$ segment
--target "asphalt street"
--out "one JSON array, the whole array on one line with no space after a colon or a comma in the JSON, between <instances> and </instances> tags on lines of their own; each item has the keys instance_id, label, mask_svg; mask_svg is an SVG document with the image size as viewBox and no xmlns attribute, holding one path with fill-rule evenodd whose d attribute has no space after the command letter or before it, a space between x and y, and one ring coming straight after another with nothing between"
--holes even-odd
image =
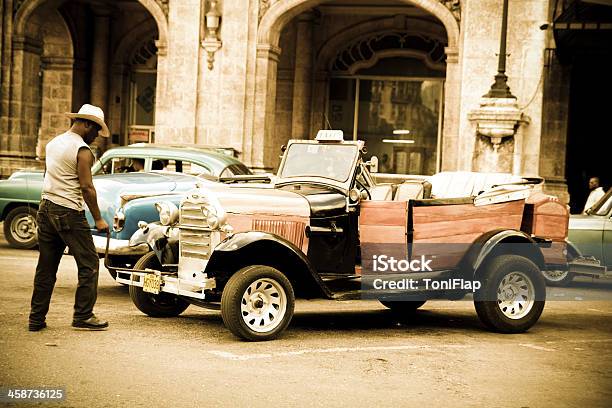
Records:
<instances>
[{"instance_id":1,"label":"asphalt street","mask_svg":"<svg viewBox=\"0 0 612 408\"><path fill-rule=\"evenodd\" d=\"M235 339L223 325L220 313L191 306L179 318L157 319L146 317L133 306L125 287L116 284L101 265L97 314L110 321L110 330L101 332L74 331L70 326L77 269L71 256L64 256L47 321L49 327L41 332L27 332L27 321L37 250L12 250L0 236L0 388L65 387L67 396L59 406L83 407L302 406L359 406L564 407L609 406L612 395L612 301L549 300L539 323L527 333L518 335L493 334L482 329L471 302L430 301L414 317L398 318L376 302L297 301L295 319L280 340L253 344ZM578 292L612 290L612 282L582 280L562 293L573 299ZM55 406L46 402L39 406Z\"/></svg>"}]
</instances>

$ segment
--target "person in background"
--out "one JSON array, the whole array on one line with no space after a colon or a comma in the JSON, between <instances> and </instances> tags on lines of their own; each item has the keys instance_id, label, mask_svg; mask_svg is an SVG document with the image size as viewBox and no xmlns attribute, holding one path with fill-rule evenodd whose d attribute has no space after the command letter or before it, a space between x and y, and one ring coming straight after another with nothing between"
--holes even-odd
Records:
<instances>
[{"instance_id":1,"label":"person in background","mask_svg":"<svg viewBox=\"0 0 612 408\"><path fill-rule=\"evenodd\" d=\"M131 167L133 172L143 172L144 170L144 163L145 163L144 159L134 158L132 161Z\"/></svg>"},{"instance_id":2,"label":"person in background","mask_svg":"<svg viewBox=\"0 0 612 408\"><path fill-rule=\"evenodd\" d=\"M603 197L605 193L603 189L600 185L600 181L599 177L591 177L589 180L589 187L590 193L588 197L585 205L583 211L586 215L587 210L589 209Z\"/></svg>"},{"instance_id":3,"label":"person in background","mask_svg":"<svg viewBox=\"0 0 612 408\"><path fill-rule=\"evenodd\" d=\"M94 245L90 227L85 217L83 205L87 205L95 221L95 228L101 232L109 230L109 226L102 217L98 206L96 191L92 181L91 168L95 159L89 146L99 134L107 138L109 134L102 109L85 103L77 113L66 113L73 121L69 130L53 138L46 146L46 167L42 192L42 198L37 215L39 256L35 274L28 329L33 332L46 328L46 317L55 283L59 264L66 246L74 257L78 270L78 285L76 291L72 326L77 329L102 330L108 328L108 322L99 319L92 313L97 297L99 258Z\"/></svg>"},{"instance_id":4,"label":"person in background","mask_svg":"<svg viewBox=\"0 0 612 408\"><path fill-rule=\"evenodd\" d=\"M391 173L392 171L392 167L389 159L389 155L386 153L384 153L379 163L379 166L378 171L381 173Z\"/></svg>"}]
</instances>

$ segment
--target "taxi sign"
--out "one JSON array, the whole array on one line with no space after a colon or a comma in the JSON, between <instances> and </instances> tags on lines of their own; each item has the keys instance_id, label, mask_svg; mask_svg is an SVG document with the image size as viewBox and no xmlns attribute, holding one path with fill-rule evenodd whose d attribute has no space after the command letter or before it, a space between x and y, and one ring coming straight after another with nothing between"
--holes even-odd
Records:
<instances>
[{"instance_id":1,"label":"taxi sign","mask_svg":"<svg viewBox=\"0 0 612 408\"><path fill-rule=\"evenodd\" d=\"M344 139L342 130L319 130L316 137L315 141L326 142L342 142Z\"/></svg>"}]
</instances>

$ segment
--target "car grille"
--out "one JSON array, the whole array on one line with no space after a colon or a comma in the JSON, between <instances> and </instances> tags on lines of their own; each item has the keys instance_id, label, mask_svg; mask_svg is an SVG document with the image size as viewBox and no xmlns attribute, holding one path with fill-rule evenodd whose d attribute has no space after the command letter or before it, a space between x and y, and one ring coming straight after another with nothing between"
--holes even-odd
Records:
<instances>
[{"instance_id":1,"label":"car grille","mask_svg":"<svg viewBox=\"0 0 612 408\"><path fill-rule=\"evenodd\" d=\"M181 256L189 257L207 260L210 258L211 250L211 232L209 231L196 230L192 229L181 228L179 237L181 250Z\"/></svg>"},{"instance_id":2,"label":"car grille","mask_svg":"<svg viewBox=\"0 0 612 408\"><path fill-rule=\"evenodd\" d=\"M180 210L179 233L180 257L196 258L203 260L209 260L211 253L211 241L212 233L207 224L201 209L201 203L183 202Z\"/></svg>"},{"instance_id":3,"label":"car grille","mask_svg":"<svg viewBox=\"0 0 612 408\"><path fill-rule=\"evenodd\" d=\"M201 209L202 204L196 203L184 202L180 210L180 225L188 228L201 229L209 229L205 219Z\"/></svg>"}]
</instances>

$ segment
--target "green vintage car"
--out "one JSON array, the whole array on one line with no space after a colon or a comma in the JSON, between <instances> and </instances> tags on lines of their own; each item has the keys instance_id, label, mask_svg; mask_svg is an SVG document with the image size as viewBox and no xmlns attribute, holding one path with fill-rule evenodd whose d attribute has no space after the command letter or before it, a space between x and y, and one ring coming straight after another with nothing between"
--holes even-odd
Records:
<instances>
[{"instance_id":1,"label":"green vintage car","mask_svg":"<svg viewBox=\"0 0 612 408\"><path fill-rule=\"evenodd\" d=\"M251 174L250 170L235 157L236 153L233 148L168 146L140 143L132 145L110 149L98 159L92 168L95 183L95 176L105 174L115 174L133 172L137 170L136 162L143 166L143 172L163 171L193 174L213 179L223 177ZM40 201L44 172L40 170L15 171L7 180L0 180L0 221L4 221L4 235L11 247L26 249L33 248L37 244L35 215Z\"/></svg>"},{"instance_id":2,"label":"green vintage car","mask_svg":"<svg viewBox=\"0 0 612 408\"><path fill-rule=\"evenodd\" d=\"M554 286L567 286L576 275L599 277L612 276L612 189L610 189L599 201L588 210L586 214L574 215L570 216L568 239L570 244L568 248L568 257L581 259L580 266L576 269L553 271L548 271L544 273L547 284Z\"/></svg>"}]
</instances>

